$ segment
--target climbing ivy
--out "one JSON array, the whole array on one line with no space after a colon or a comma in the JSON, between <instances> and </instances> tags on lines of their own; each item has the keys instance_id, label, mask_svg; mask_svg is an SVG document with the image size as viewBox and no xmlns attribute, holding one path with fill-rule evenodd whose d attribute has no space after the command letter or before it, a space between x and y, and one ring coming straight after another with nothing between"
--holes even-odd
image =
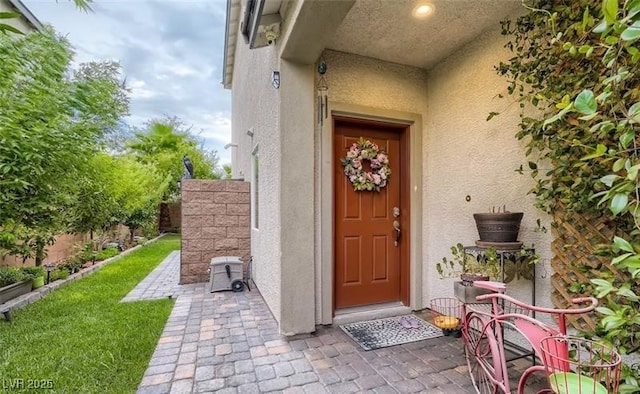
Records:
<instances>
[{"instance_id":1,"label":"climbing ivy","mask_svg":"<svg viewBox=\"0 0 640 394\"><path fill-rule=\"evenodd\" d=\"M627 234L610 240L611 244L598 250L598 254L610 257L611 270L593 271L591 282L584 284L583 288L600 298L599 323L596 332L590 333L614 344L623 353L636 352L640 344L640 190L640 135L640 64L640 0L535 0L522 2L529 12L513 21L503 21L503 34L510 36L507 46L513 53L513 57L497 66L497 72L508 79L508 92L518 97L522 112L517 138L525 140L527 145L528 169L537 182L532 192L537 196L537 205L551 214L561 207L567 212L604 218L617 234ZM633 368L625 367L620 393L638 392L638 371ZM620 273L614 277L612 270Z\"/></svg>"}]
</instances>

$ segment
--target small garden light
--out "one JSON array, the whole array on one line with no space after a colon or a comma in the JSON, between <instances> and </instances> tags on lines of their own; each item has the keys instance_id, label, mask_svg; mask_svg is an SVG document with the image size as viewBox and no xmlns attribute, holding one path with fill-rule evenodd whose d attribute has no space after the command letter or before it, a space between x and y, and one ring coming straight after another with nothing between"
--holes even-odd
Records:
<instances>
[{"instance_id":1,"label":"small garden light","mask_svg":"<svg viewBox=\"0 0 640 394\"><path fill-rule=\"evenodd\" d=\"M50 279L51 271L53 271L55 269L56 265L55 263L45 263L44 266L44 268L47 273L46 283L48 284L50 283Z\"/></svg>"}]
</instances>

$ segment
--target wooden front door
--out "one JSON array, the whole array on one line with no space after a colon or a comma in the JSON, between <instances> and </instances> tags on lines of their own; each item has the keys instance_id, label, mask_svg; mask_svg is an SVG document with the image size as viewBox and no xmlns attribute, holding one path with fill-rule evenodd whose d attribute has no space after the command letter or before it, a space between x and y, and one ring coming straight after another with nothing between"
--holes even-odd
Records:
<instances>
[{"instance_id":1,"label":"wooden front door","mask_svg":"<svg viewBox=\"0 0 640 394\"><path fill-rule=\"evenodd\" d=\"M407 157L406 140L408 126L343 118L334 118L334 139L333 146L335 209L334 224L335 276L334 280L335 308L341 308L397 301L408 303L408 266L407 255L409 214L407 203L403 204L407 177L406 169ZM350 147L361 138L373 142L387 153L392 173L386 186L379 191L355 191L353 185L344 174L341 159L345 157ZM400 229L399 238L394 226L394 220ZM370 171L369 162L365 161L364 170Z\"/></svg>"}]
</instances>

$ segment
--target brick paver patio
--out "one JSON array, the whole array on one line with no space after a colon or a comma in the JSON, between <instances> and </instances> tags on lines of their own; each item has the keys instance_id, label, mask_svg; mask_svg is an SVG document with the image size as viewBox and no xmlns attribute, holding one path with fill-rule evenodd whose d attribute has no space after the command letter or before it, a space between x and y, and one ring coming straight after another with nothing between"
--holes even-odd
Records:
<instances>
[{"instance_id":1,"label":"brick paver patio","mask_svg":"<svg viewBox=\"0 0 640 394\"><path fill-rule=\"evenodd\" d=\"M252 286L252 291L209 293L206 284L178 285L179 253L173 253L126 297L127 301L171 296L178 299L138 389L138 394L157 393L260 393L272 392L295 393L353 393L360 392L383 393L475 393L469 379L460 339L444 337L369 351L364 351L337 327L317 327L317 331L310 335L289 338L279 335L276 323L257 289Z\"/></svg>"}]
</instances>

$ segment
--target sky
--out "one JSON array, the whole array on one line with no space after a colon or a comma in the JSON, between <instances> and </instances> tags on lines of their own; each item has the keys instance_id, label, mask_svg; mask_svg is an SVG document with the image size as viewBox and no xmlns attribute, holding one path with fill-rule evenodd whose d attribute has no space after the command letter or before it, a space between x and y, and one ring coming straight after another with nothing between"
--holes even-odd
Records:
<instances>
[{"instance_id":1,"label":"sky","mask_svg":"<svg viewBox=\"0 0 640 394\"><path fill-rule=\"evenodd\" d=\"M226 0L96 0L92 5L93 12L86 13L77 9L70 0L21 0L42 23L52 25L57 32L66 36L76 51L73 63L104 60L116 60L120 62L127 85L130 89L130 116L124 119L128 124L139 126L148 120L165 116L177 116L204 141L205 148L217 151L221 164L230 162L230 151L224 149L224 145L231 141L231 93L221 85L222 75L226 10Z\"/></svg>"}]
</instances>

